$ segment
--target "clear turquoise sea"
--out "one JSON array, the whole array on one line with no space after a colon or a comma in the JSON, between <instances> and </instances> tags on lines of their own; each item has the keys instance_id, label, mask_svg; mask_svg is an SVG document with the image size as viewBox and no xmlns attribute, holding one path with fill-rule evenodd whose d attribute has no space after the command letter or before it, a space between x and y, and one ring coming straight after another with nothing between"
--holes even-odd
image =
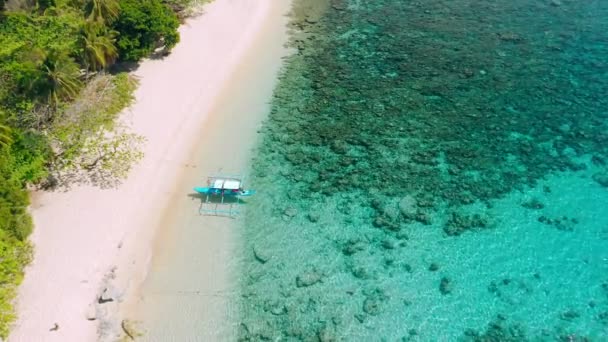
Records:
<instances>
[{"instance_id":1,"label":"clear turquoise sea","mask_svg":"<svg viewBox=\"0 0 608 342\"><path fill-rule=\"evenodd\" d=\"M298 51L287 60L252 165L250 186L259 192L247 202L243 221L238 324L240 340L299 341L608 341L608 1L538 0L425 0L331 0L321 19L299 15L291 24L302 31L291 39Z\"/></svg>"}]
</instances>

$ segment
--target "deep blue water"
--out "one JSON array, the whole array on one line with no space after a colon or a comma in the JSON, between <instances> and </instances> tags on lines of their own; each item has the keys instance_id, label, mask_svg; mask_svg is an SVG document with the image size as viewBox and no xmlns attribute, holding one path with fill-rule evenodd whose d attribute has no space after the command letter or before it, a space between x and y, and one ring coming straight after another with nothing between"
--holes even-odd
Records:
<instances>
[{"instance_id":1,"label":"deep blue water","mask_svg":"<svg viewBox=\"0 0 608 342\"><path fill-rule=\"evenodd\" d=\"M287 61L253 164L251 184L259 193L248 203L243 232L240 335L243 340L328 341L607 341L608 333L608 1L525 0L503 1L403 1L332 0L321 17L298 13L292 24L301 31L291 39L298 52Z\"/></svg>"}]
</instances>

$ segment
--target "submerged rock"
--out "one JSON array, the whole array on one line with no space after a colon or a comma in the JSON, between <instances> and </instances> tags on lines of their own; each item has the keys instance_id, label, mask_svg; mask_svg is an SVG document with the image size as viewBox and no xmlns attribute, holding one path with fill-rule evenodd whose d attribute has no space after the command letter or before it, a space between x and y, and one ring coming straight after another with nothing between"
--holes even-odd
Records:
<instances>
[{"instance_id":1,"label":"submerged rock","mask_svg":"<svg viewBox=\"0 0 608 342\"><path fill-rule=\"evenodd\" d=\"M256 260L263 264L269 261L272 257L268 252L262 249L258 246L254 246L253 249L253 253Z\"/></svg>"},{"instance_id":2,"label":"submerged rock","mask_svg":"<svg viewBox=\"0 0 608 342\"><path fill-rule=\"evenodd\" d=\"M396 241L389 238L387 238L382 241L382 247L390 250L395 249L398 247L398 243Z\"/></svg>"},{"instance_id":3,"label":"submerged rock","mask_svg":"<svg viewBox=\"0 0 608 342\"><path fill-rule=\"evenodd\" d=\"M283 212L282 219L285 221L289 221L295 217L298 213L298 211L296 208L292 207L287 207Z\"/></svg>"},{"instance_id":4,"label":"submerged rock","mask_svg":"<svg viewBox=\"0 0 608 342\"><path fill-rule=\"evenodd\" d=\"M486 228L489 226L489 222L488 218L484 215L476 214L471 215L467 215L457 212L452 212L451 216L444 227L444 231L450 236L457 236L467 231L477 229Z\"/></svg>"},{"instance_id":5,"label":"submerged rock","mask_svg":"<svg viewBox=\"0 0 608 342\"><path fill-rule=\"evenodd\" d=\"M320 218L320 214L316 212L311 212L309 213L308 213L307 217L310 222L314 223L318 222Z\"/></svg>"},{"instance_id":6,"label":"submerged rock","mask_svg":"<svg viewBox=\"0 0 608 342\"><path fill-rule=\"evenodd\" d=\"M367 298L364 300L363 307L363 311L367 314L375 316L376 315L380 314L382 311L381 304L383 303L377 298Z\"/></svg>"},{"instance_id":7,"label":"submerged rock","mask_svg":"<svg viewBox=\"0 0 608 342\"><path fill-rule=\"evenodd\" d=\"M375 316L383 312L385 303L388 299L384 291L378 288L366 293L366 299L364 300L362 308L363 312L369 315Z\"/></svg>"},{"instance_id":8,"label":"submerged rock","mask_svg":"<svg viewBox=\"0 0 608 342\"><path fill-rule=\"evenodd\" d=\"M522 207L529 209L537 210L542 209L544 208L544 204L539 200L537 198L533 198L528 201L521 203Z\"/></svg>"},{"instance_id":9,"label":"submerged rock","mask_svg":"<svg viewBox=\"0 0 608 342\"><path fill-rule=\"evenodd\" d=\"M313 285L321 281L323 276L320 272L316 271L312 270L314 271L308 271L301 274L296 277L296 283L297 287L308 287Z\"/></svg>"},{"instance_id":10,"label":"submerged rock","mask_svg":"<svg viewBox=\"0 0 608 342\"><path fill-rule=\"evenodd\" d=\"M399 209L404 218L411 219L415 219L416 216L418 211L416 199L412 196L411 195L407 195L400 200L399 205Z\"/></svg>"},{"instance_id":11,"label":"submerged rock","mask_svg":"<svg viewBox=\"0 0 608 342\"><path fill-rule=\"evenodd\" d=\"M441 278L439 289L442 295L446 295L451 293L452 291L452 283L450 279L446 277L442 277L442 280Z\"/></svg>"},{"instance_id":12,"label":"submerged rock","mask_svg":"<svg viewBox=\"0 0 608 342\"><path fill-rule=\"evenodd\" d=\"M335 329L329 328L331 327L327 325L324 325L318 330L317 334L318 340L321 342L331 342L338 341L338 339L335 332Z\"/></svg>"},{"instance_id":13,"label":"submerged rock","mask_svg":"<svg viewBox=\"0 0 608 342\"><path fill-rule=\"evenodd\" d=\"M342 250L342 251L345 255L350 256L360 251L366 250L367 244L365 241L358 239L351 239L347 241L347 242L344 246Z\"/></svg>"},{"instance_id":14,"label":"submerged rock","mask_svg":"<svg viewBox=\"0 0 608 342\"><path fill-rule=\"evenodd\" d=\"M607 187L608 189L608 173L595 173L591 178L603 187Z\"/></svg>"}]
</instances>

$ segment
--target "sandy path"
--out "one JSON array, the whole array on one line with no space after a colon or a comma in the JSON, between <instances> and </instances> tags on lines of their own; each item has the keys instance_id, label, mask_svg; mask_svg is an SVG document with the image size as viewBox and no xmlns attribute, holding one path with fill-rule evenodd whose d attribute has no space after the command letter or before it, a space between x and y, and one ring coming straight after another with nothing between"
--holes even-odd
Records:
<instances>
[{"instance_id":1,"label":"sandy path","mask_svg":"<svg viewBox=\"0 0 608 342\"><path fill-rule=\"evenodd\" d=\"M146 137L145 157L133 170L126 181L117 188L106 190L83 186L64 192L41 192L35 194L32 212L36 227L31 239L35 247L35 260L27 269L25 279L19 290L17 309L19 317L12 331L9 341L93 341L97 339L100 322L106 338L112 339L120 317L113 317L125 295L139 286L148 267L153 237L163 212L176 188L177 179L188 167L193 147L200 141L200 131L221 91L229 83L231 76L258 36L265 20L270 12L272 0L216 0L205 8L205 14L190 21L180 28L181 42L166 59L145 61L135 73L140 79L140 86L136 93L136 103L123 114L123 119L130 124L136 132ZM107 286L113 302L93 306L99 294ZM115 278L107 285L105 279L114 267ZM56 322L58 330L49 332ZM87 320L87 316L94 316L96 320Z\"/></svg>"}]
</instances>

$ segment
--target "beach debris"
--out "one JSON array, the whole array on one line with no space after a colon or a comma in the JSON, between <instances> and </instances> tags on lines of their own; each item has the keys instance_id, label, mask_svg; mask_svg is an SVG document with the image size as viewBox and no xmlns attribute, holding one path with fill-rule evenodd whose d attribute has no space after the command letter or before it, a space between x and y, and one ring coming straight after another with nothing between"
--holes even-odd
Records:
<instances>
[{"instance_id":1,"label":"beach debris","mask_svg":"<svg viewBox=\"0 0 608 342\"><path fill-rule=\"evenodd\" d=\"M452 281L448 278L446 277L442 277L440 282L439 289L442 295L446 295L451 293L453 289Z\"/></svg>"},{"instance_id":2,"label":"beach debris","mask_svg":"<svg viewBox=\"0 0 608 342\"><path fill-rule=\"evenodd\" d=\"M116 296L115 289L111 286L107 287L105 287L101 294L98 298L98 304L102 304L114 301Z\"/></svg>"},{"instance_id":3,"label":"beach debris","mask_svg":"<svg viewBox=\"0 0 608 342\"><path fill-rule=\"evenodd\" d=\"M97 314L96 309L94 305L89 305L85 313L85 318L90 321L96 320L97 318Z\"/></svg>"},{"instance_id":4,"label":"beach debris","mask_svg":"<svg viewBox=\"0 0 608 342\"><path fill-rule=\"evenodd\" d=\"M53 327L50 328L49 331L55 331L59 330L59 324L55 322L53 326Z\"/></svg>"},{"instance_id":5,"label":"beach debris","mask_svg":"<svg viewBox=\"0 0 608 342\"><path fill-rule=\"evenodd\" d=\"M272 255L258 246L257 245L253 247L253 254L255 259L261 263L264 264L269 261L272 257Z\"/></svg>"},{"instance_id":6,"label":"beach debris","mask_svg":"<svg viewBox=\"0 0 608 342\"><path fill-rule=\"evenodd\" d=\"M298 288L311 286L321 281L323 276L323 274L315 270L309 270L311 271L306 271L302 273L296 277L296 284Z\"/></svg>"},{"instance_id":7,"label":"beach debris","mask_svg":"<svg viewBox=\"0 0 608 342\"><path fill-rule=\"evenodd\" d=\"M133 327L131 327L131 323L127 320L122 320L121 323L121 329L130 340L135 340L135 336L140 335L133 331Z\"/></svg>"}]
</instances>

